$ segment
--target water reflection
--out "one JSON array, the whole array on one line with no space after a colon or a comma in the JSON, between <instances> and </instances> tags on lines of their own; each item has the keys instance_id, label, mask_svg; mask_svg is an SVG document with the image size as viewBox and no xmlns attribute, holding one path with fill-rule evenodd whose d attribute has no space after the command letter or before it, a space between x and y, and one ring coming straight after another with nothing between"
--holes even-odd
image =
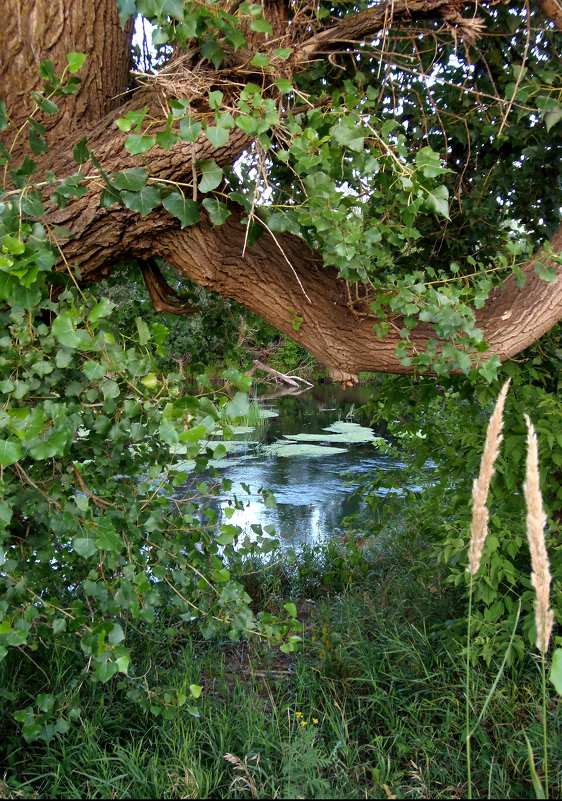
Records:
<instances>
[{"instance_id":1,"label":"water reflection","mask_svg":"<svg viewBox=\"0 0 562 801\"><path fill-rule=\"evenodd\" d=\"M257 536L251 526L273 526L282 546L296 548L305 544L313 545L334 537L341 531L343 518L360 510L361 500L352 494L358 479L373 470L393 470L402 465L397 459L377 449L376 443L351 444L341 453L317 457L260 455L258 446L255 458L231 462L228 467L219 470L219 476L232 482L231 489L211 499L210 504L216 511L218 525L227 523L238 525L251 540ZM368 387L343 394L338 387L315 387L310 393L279 398L268 402L268 408L275 409L279 416L267 421L260 433L263 444L269 444L284 436L299 433L319 433L333 422L349 418L368 397ZM262 490L272 490L277 502L276 508L265 508ZM390 489L381 486L376 492L384 497ZM251 452L251 434L249 436L247 455ZM353 418L365 426L366 419ZM238 500L243 507L232 510ZM376 431L377 437L385 433Z\"/></svg>"}]
</instances>

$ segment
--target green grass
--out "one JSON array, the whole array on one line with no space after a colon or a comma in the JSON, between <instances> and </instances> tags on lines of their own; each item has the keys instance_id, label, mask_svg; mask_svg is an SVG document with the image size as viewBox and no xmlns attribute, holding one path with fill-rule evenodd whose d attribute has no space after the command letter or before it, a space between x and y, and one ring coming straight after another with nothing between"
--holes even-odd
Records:
<instances>
[{"instance_id":1,"label":"green grass","mask_svg":"<svg viewBox=\"0 0 562 801\"><path fill-rule=\"evenodd\" d=\"M273 610L288 600L296 601L304 627L302 652L287 655L259 644L203 641L194 634L180 646L164 647L157 636L143 644L146 678L183 691L195 682L203 687L197 720L182 707L170 721L141 712L114 680L105 685L85 682L79 692L82 713L67 733L47 743L25 744L10 716L10 708L26 706L26 696L48 681L28 659L7 665L0 682L8 695L0 716L0 797L340 798L453 798L466 796L466 769L463 737L465 669L461 642L451 633L464 601L455 590L443 588L438 567L418 564L421 550L398 538L389 548L310 550L245 578L259 605L266 601ZM537 766L541 760L540 671L532 658L507 668L472 742L473 797L527 798L533 794L523 729L533 744ZM59 653L53 658L34 652L33 659L50 677L49 693L64 689L72 654ZM494 678L496 665L471 667L471 700L475 710L481 709ZM547 707L550 754L562 753L562 727L555 700ZM561 796L562 766L553 757L550 767L551 798Z\"/></svg>"}]
</instances>

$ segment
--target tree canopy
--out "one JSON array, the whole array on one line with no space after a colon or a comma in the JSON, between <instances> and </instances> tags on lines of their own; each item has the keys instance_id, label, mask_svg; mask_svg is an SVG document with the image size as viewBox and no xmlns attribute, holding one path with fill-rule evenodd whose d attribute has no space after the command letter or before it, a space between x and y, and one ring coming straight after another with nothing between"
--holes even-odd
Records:
<instances>
[{"instance_id":1,"label":"tree canopy","mask_svg":"<svg viewBox=\"0 0 562 801\"><path fill-rule=\"evenodd\" d=\"M393 372L468 370L479 363L492 376L499 359L514 355L552 327L560 317L560 37L556 4L416 2L369 3L279 2L247 3L123 0L101 4L69 4L64 16L56 3L47 14L38 11L41 4L15 2L6 39L2 84L7 113L3 142L11 157L29 156L22 166L9 168L16 191L50 215L49 235L59 250L58 268L76 270L83 281L103 275L124 257L141 260L157 308L174 308L153 259L162 257L193 280L243 303L305 346L343 380L352 380L360 369ZM137 13L150 21L151 49L130 73L132 21ZM47 190L29 190L39 176L46 176ZM18 23L28 11L32 32ZM28 137L20 130L32 113ZM71 80L59 84L64 69Z\"/></svg>"},{"instance_id":2,"label":"tree canopy","mask_svg":"<svg viewBox=\"0 0 562 801\"><path fill-rule=\"evenodd\" d=\"M526 368L537 385L552 387L558 344L551 330L562 315L561 208L562 77L559 0L539 3L441 0L229 2L194 0L7 0L0 52L0 601L0 661L62 646L83 660L61 695L43 694L13 714L27 739L50 739L80 716L79 694L85 672L99 682L128 675L128 696L155 714L168 714L187 703L187 694L151 688L135 671L131 641L160 625L172 640L193 624L205 635L273 637L288 652L299 642L294 603L281 620L257 611L229 568L240 531L200 505L211 487L197 478L210 457L221 458L235 421L247 414L250 378L231 368L222 375L229 388L212 403L210 384L199 394L186 394L184 374L158 370L167 327L138 313L125 327L111 298L93 296L87 285L128 264L140 269L156 310L184 314L193 311L168 280L169 268L257 313L320 359L343 385L355 382L359 370L444 376L453 371L492 381L500 364L551 331L547 357ZM541 401L553 475L561 467L551 423L560 407L551 394L528 391L516 403ZM150 41L147 47L132 44L135 25ZM195 472L193 486L178 499L171 496ZM403 386L398 384L390 405L405 401ZM460 453L449 456L459 474L465 469ZM238 542L239 556L257 546ZM428 383L420 382L418 397L426 398ZM433 395L431 414L444 411ZM474 406L466 403L465 420L472 420Z\"/></svg>"}]
</instances>

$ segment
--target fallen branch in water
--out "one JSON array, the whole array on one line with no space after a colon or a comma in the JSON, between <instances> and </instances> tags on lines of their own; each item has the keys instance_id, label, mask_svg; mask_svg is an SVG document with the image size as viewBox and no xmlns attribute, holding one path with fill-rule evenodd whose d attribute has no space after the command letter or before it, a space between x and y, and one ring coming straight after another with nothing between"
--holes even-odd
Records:
<instances>
[{"instance_id":1,"label":"fallen branch in water","mask_svg":"<svg viewBox=\"0 0 562 801\"><path fill-rule=\"evenodd\" d=\"M257 359L253 360L254 367L244 374L252 377L257 369L261 370L271 375L276 379L294 388L300 388L297 382L301 382L308 387L313 387L313 384L307 380L297 375L286 375L266 365Z\"/></svg>"}]
</instances>

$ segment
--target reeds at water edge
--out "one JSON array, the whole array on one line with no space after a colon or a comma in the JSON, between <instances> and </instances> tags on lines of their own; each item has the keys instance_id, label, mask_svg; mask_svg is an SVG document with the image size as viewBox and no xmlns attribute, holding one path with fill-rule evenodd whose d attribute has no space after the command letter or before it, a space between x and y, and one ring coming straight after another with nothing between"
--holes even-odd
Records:
<instances>
[{"instance_id":1,"label":"reeds at water edge","mask_svg":"<svg viewBox=\"0 0 562 801\"><path fill-rule=\"evenodd\" d=\"M468 570L474 577L479 569L483 549L487 534L488 510L486 505L491 479L494 473L494 466L502 440L503 412L510 379L505 382L499 395L492 415L489 421L486 435L485 444L478 477L474 479L472 495L473 499L472 519L468 557Z\"/></svg>"},{"instance_id":2,"label":"reeds at water edge","mask_svg":"<svg viewBox=\"0 0 562 801\"><path fill-rule=\"evenodd\" d=\"M532 573L531 580L536 593L535 606L535 619L537 634L536 646L544 656L548 650L554 615L549 605L549 598L551 577L544 533L544 529L547 519L543 508L539 477L537 436L529 416L524 414L527 427L526 479L523 488L527 507L526 524L526 531L530 549Z\"/></svg>"}]
</instances>

